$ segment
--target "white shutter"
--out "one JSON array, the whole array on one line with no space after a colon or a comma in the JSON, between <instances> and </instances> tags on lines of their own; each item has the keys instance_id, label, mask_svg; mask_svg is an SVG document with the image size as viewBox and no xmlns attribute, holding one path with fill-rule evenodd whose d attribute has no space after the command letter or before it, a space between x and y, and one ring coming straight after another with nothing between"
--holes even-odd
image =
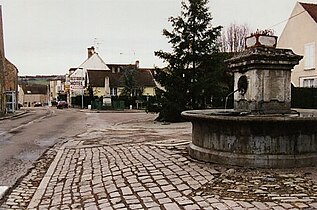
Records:
<instances>
[{"instance_id":1,"label":"white shutter","mask_svg":"<svg viewBox=\"0 0 317 210\"><path fill-rule=\"evenodd\" d=\"M305 44L304 59L304 66L305 64L304 68L307 69L314 69L315 67L315 43L307 43L309 44Z\"/></svg>"}]
</instances>

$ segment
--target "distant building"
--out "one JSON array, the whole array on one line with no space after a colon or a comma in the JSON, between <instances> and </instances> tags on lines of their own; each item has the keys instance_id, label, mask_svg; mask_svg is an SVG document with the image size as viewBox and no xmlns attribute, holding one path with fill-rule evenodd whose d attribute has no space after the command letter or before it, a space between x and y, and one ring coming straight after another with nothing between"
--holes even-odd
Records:
<instances>
[{"instance_id":1,"label":"distant building","mask_svg":"<svg viewBox=\"0 0 317 210\"><path fill-rule=\"evenodd\" d=\"M61 76L56 76L49 79L49 102L50 106L53 102L60 100L64 100L67 101L67 91L65 88L65 76L63 75L59 75Z\"/></svg>"},{"instance_id":2,"label":"distant building","mask_svg":"<svg viewBox=\"0 0 317 210\"><path fill-rule=\"evenodd\" d=\"M19 85L40 85L47 86L48 88L48 95L49 97L47 103L50 105L56 101L59 100L67 100L67 85L65 85L66 77L66 75L43 75L29 76L25 75L27 76L19 76Z\"/></svg>"},{"instance_id":3,"label":"distant building","mask_svg":"<svg viewBox=\"0 0 317 210\"><path fill-rule=\"evenodd\" d=\"M285 27L278 41L278 48L290 48L297 54L305 56L293 70L291 79L292 83L295 87L317 87L317 74L316 65L317 55L316 51L317 35L317 4L313 4L303 3L297 2Z\"/></svg>"},{"instance_id":4,"label":"distant building","mask_svg":"<svg viewBox=\"0 0 317 210\"><path fill-rule=\"evenodd\" d=\"M107 99L105 103L112 103L108 100L113 96L120 96L126 85L125 82L126 70L133 71L132 78L135 82L133 89L136 91L132 91L132 95L141 94L139 95L151 96L155 95L156 84L153 77L152 73L152 69L139 68L139 61L136 61L135 64L106 64L99 55L95 51L93 46L88 49L88 58L77 68L71 68L69 71L70 89L70 93L71 97L74 97L86 94L87 96L87 91L85 91L88 87L92 88L94 96L102 97Z\"/></svg>"},{"instance_id":5,"label":"distant building","mask_svg":"<svg viewBox=\"0 0 317 210\"><path fill-rule=\"evenodd\" d=\"M30 84L23 84L19 85L19 95L18 100L19 98L19 103L23 105L25 107L33 107L39 105L47 105L49 100L48 85Z\"/></svg>"}]
</instances>

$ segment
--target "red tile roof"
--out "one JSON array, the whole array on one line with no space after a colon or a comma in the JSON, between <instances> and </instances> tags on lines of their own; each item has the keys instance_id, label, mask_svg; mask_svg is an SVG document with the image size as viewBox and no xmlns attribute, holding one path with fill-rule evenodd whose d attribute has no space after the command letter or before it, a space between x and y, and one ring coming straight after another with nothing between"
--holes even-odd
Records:
<instances>
[{"instance_id":1,"label":"red tile roof","mask_svg":"<svg viewBox=\"0 0 317 210\"><path fill-rule=\"evenodd\" d=\"M300 3L303 7L308 13L315 21L317 24L317 4L301 3Z\"/></svg>"},{"instance_id":2,"label":"red tile roof","mask_svg":"<svg viewBox=\"0 0 317 210\"><path fill-rule=\"evenodd\" d=\"M124 75L123 71L113 73L112 71L94 70L87 70L89 79L89 83L90 83L92 87L104 87L105 85L105 77L109 76L110 87L123 87L124 85ZM137 69L134 78L138 86L143 87L156 87L153 76L152 75L150 70L148 69Z\"/></svg>"}]
</instances>

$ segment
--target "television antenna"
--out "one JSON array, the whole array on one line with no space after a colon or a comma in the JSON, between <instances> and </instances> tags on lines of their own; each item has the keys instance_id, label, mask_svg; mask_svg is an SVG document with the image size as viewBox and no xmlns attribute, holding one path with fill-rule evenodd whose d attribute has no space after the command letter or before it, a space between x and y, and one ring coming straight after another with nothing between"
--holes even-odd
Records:
<instances>
[{"instance_id":1,"label":"television antenna","mask_svg":"<svg viewBox=\"0 0 317 210\"><path fill-rule=\"evenodd\" d=\"M99 52L99 47L102 43L97 39L99 38L94 38L94 46L97 52Z\"/></svg>"}]
</instances>

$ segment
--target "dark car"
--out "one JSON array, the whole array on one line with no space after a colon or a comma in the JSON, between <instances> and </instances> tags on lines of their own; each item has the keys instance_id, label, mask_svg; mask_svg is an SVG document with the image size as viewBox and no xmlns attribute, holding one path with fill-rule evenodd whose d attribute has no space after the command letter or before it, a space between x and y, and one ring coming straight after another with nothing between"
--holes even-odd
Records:
<instances>
[{"instance_id":1,"label":"dark car","mask_svg":"<svg viewBox=\"0 0 317 210\"><path fill-rule=\"evenodd\" d=\"M42 107L42 103L40 102L36 102L34 105L34 107Z\"/></svg>"},{"instance_id":2,"label":"dark car","mask_svg":"<svg viewBox=\"0 0 317 210\"><path fill-rule=\"evenodd\" d=\"M59 109L68 108L68 103L65 101L58 101L57 105L55 106Z\"/></svg>"}]
</instances>

